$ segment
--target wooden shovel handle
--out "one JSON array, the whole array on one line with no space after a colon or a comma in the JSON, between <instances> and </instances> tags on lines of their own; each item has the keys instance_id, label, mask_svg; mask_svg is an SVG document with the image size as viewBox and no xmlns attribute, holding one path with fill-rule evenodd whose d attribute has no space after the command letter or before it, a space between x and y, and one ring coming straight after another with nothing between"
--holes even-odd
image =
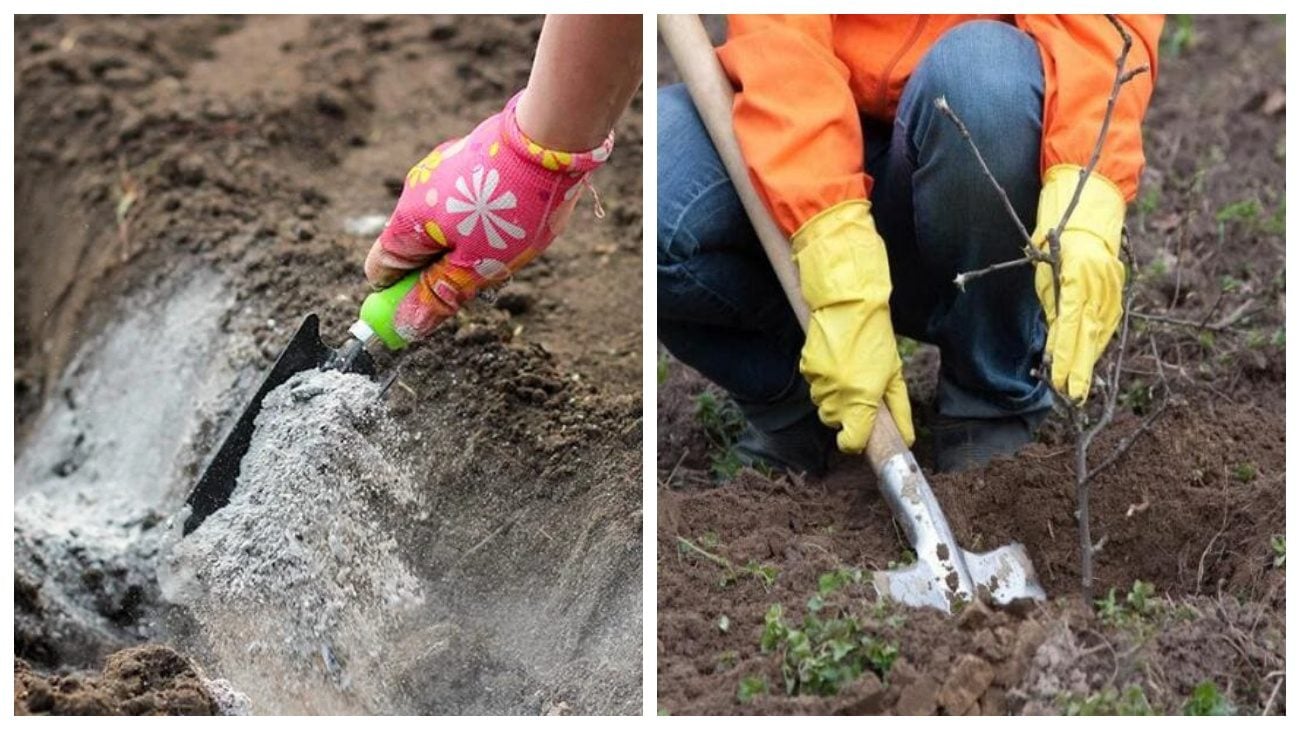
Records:
<instances>
[{"instance_id":1,"label":"wooden shovel handle","mask_svg":"<svg viewBox=\"0 0 1300 730\"><path fill-rule=\"evenodd\" d=\"M724 164L770 263L802 327L806 330L810 313L801 293L798 275L790 243L774 221L754 188L732 126L732 108L734 91L717 58L713 47L697 15L662 14L657 17L659 30L696 107ZM882 402L866 447L867 457L877 473L887 460L909 451L888 410Z\"/></svg>"}]
</instances>

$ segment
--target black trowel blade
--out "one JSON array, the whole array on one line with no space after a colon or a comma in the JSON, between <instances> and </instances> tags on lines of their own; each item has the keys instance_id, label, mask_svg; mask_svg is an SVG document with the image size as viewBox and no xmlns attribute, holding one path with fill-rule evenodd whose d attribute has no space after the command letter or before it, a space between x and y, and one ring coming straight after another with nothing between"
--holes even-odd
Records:
<instances>
[{"instance_id":1,"label":"black trowel blade","mask_svg":"<svg viewBox=\"0 0 1300 730\"><path fill-rule=\"evenodd\" d=\"M183 526L183 535L187 535L199 527L207 517L228 504L237 482L242 461L248 450L254 429L254 422L268 393L284 383L295 373L321 367L331 360L336 351L322 343L319 334L319 318L314 314L309 314L265 376L260 386L210 462L188 498L190 513ZM348 370L368 375L374 375L373 360L362 350L349 365Z\"/></svg>"}]
</instances>

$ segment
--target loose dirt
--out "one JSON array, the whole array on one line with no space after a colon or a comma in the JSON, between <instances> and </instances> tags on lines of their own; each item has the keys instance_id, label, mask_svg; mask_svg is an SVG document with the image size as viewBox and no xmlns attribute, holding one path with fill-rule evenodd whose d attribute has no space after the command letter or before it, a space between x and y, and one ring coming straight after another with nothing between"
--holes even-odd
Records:
<instances>
[{"instance_id":1,"label":"loose dirt","mask_svg":"<svg viewBox=\"0 0 1300 730\"><path fill-rule=\"evenodd\" d=\"M167 535L196 476L304 314L319 313L327 342L340 342L367 290L359 270L377 219L390 212L406 168L440 140L466 132L525 82L541 20L535 17L27 18L16 24L17 215L16 522L29 538L16 542L17 655L39 672L89 670L111 650L164 639L251 698L253 712L635 712L640 710L640 102L620 121L615 155L594 181L609 216L575 215L570 230L492 306L476 302L426 344L379 363L400 378L378 403L343 385L299 402L289 392L263 416L246 502L174 549ZM155 576L164 559L174 580L164 596ZM250 587L286 588L254 604Z\"/></svg>"},{"instance_id":2,"label":"loose dirt","mask_svg":"<svg viewBox=\"0 0 1300 730\"><path fill-rule=\"evenodd\" d=\"M194 715L239 714L243 700L223 686L206 680L189 660L164 646L147 645L115 653L108 659L101 673L85 674L64 674L54 677L40 676L23 660L15 661L15 715Z\"/></svg>"},{"instance_id":3,"label":"loose dirt","mask_svg":"<svg viewBox=\"0 0 1300 730\"><path fill-rule=\"evenodd\" d=\"M977 606L954 618L877 604L873 595L854 596L853 611L865 631L896 646L900 655L890 671L848 682L832 697L786 695L779 652L759 649L767 612L779 603L789 623L802 621L822 574L844 567L876 570L908 560L906 540L893 523L865 464L842 457L826 479L770 478L748 470L719 485L709 475L715 448L695 416L696 397L713 386L670 358L659 391L658 706L671 714L781 713L1000 714L1114 711L1136 686L1153 712L1181 713L1199 685L1210 681L1239 714L1285 713L1285 572L1271 541L1285 532L1284 297L1284 87L1284 27L1271 18L1194 17L1192 41L1165 53L1145 133L1148 162L1143 194L1128 220L1139 274L1137 309L1192 323L1173 325L1134 320L1135 343L1124 372L1120 413L1092 450L1095 465L1169 396L1167 409L1125 455L1099 477L1092 490L1092 536L1103 543L1095 561L1100 599L1114 592L1118 613L1086 605L1078 598L1079 560L1074 515L1072 442L1061 423L1053 423L1021 454L966 473L930 477L962 546L983 551L1015 540L1025 544L1051 600L1041 606L994 612ZM938 353L924 346L906 364L921 433ZM746 573L737 579L682 544L682 537L737 566L764 565L777 575L770 586ZM1136 618L1127 598L1136 580L1152 585L1153 595ZM768 689L741 700L742 682ZM676 76L661 54L661 84ZM917 451L927 469L924 435Z\"/></svg>"}]
</instances>

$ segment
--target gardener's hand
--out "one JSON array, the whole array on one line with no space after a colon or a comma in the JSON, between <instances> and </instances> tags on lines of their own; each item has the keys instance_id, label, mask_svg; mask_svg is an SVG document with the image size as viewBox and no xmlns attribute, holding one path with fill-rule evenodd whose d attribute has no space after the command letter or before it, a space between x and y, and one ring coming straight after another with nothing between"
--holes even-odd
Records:
<instances>
[{"instance_id":1,"label":"gardener's hand","mask_svg":"<svg viewBox=\"0 0 1300 730\"><path fill-rule=\"evenodd\" d=\"M520 129L515 118L516 96L497 114L484 121L466 137L441 144L409 171L396 209L370 251L365 264L366 278L376 287L388 286L412 269L424 269L419 282L399 304L394 321L394 329L406 342L422 339L483 287L500 284L543 251L563 228L589 175L604 162L612 148L612 134L600 147L580 154L547 150L532 142Z\"/></svg>"},{"instance_id":2,"label":"gardener's hand","mask_svg":"<svg viewBox=\"0 0 1300 730\"><path fill-rule=\"evenodd\" d=\"M1047 263L1036 264L1035 284L1049 327L1046 349L1053 388L1074 401L1086 401L1091 385L1093 369L1115 331L1121 315L1125 270L1118 257L1125 206L1123 196L1115 185L1094 172L1089 176L1077 206L1060 237L1060 294L1058 311L1051 268ZM1049 248L1047 232L1059 222L1076 188L1081 167L1071 165L1058 165L1048 169L1040 197L1037 228L1033 236L1034 243L1045 253Z\"/></svg>"},{"instance_id":3,"label":"gardener's hand","mask_svg":"<svg viewBox=\"0 0 1300 730\"><path fill-rule=\"evenodd\" d=\"M844 453L861 453L870 437L880 402L886 403L904 440L911 446L915 438L911 418L911 410L888 307L891 285L884 242L877 234L867 201L853 201L830 208L805 224L793 237L803 295L812 312L799 367L807 379L822 422L838 430L837 444Z\"/></svg>"}]
</instances>

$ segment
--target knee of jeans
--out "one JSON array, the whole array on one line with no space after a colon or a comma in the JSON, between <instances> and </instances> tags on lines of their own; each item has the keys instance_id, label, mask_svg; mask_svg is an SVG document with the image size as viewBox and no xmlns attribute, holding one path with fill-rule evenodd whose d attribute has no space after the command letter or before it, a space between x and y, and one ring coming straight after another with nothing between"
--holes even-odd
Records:
<instances>
[{"instance_id":1,"label":"knee of jeans","mask_svg":"<svg viewBox=\"0 0 1300 730\"><path fill-rule=\"evenodd\" d=\"M999 21L981 20L964 23L948 31L929 49L915 70L911 82L918 85L928 112L935 98L942 96L972 131L987 129L1001 135L1007 133L1006 124L1017 119L1034 120L1041 127L1043 76L1041 61L1035 41L1016 27ZM1031 114L1011 115L1008 111L1024 108Z\"/></svg>"},{"instance_id":2,"label":"knee of jeans","mask_svg":"<svg viewBox=\"0 0 1300 730\"><path fill-rule=\"evenodd\" d=\"M684 84L677 84L659 88L657 95L658 111L659 165L657 207L657 261L660 266L668 266L681 263L691 258L697 248L694 239L680 231L678 202L672 194L677 181L671 173L677 166L673 159L673 152L682 146L672 141L680 142L683 135L690 135L699 124L693 103Z\"/></svg>"}]
</instances>

